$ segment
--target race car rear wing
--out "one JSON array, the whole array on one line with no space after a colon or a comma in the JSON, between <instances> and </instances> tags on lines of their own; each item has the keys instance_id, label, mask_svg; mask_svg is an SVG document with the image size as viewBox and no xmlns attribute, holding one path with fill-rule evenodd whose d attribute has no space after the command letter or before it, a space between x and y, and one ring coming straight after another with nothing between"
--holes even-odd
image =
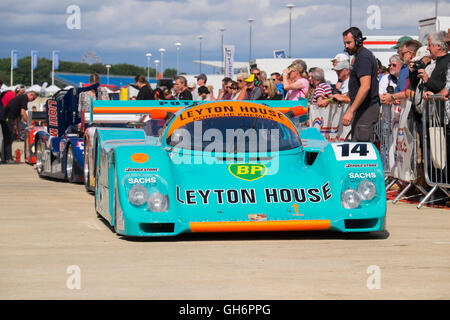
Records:
<instances>
[{"instance_id":1,"label":"race car rear wing","mask_svg":"<svg viewBox=\"0 0 450 320\"><path fill-rule=\"evenodd\" d=\"M213 101L200 101L170 100L93 100L91 104L90 112L85 112L85 119L89 119L89 123L113 123L136 122L141 121L144 115L148 115L152 118L161 119L168 113L173 114L183 108L189 106L215 102ZM266 100L246 101L265 105L276 109L283 113L290 118L301 116L306 116L308 111L306 98L297 101L275 100Z\"/></svg>"}]
</instances>

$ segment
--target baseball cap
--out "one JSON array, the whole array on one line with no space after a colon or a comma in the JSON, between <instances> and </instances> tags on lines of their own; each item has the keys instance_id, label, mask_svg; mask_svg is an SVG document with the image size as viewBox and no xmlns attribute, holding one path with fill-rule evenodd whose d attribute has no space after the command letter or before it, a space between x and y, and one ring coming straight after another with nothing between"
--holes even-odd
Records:
<instances>
[{"instance_id":1,"label":"baseball cap","mask_svg":"<svg viewBox=\"0 0 450 320\"><path fill-rule=\"evenodd\" d=\"M202 80L207 81L207 76L206 75L202 73L203 74L200 74L197 76L194 77L198 79L204 79Z\"/></svg>"},{"instance_id":2,"label":"baseball cap","mask_svg":"<svg viewBox=\"0 0 450 320\"><path fill-rule=\"evenodd\" d=\"M403 45L406 41L412 40L412 38L408 36L403 36L399 38L396 45L391 48L393 49L397 49Z\"/></svg>"},{"instance_id":3,"label":"baseball cap","mask_svg":"<svg viewBox=\"0 0 450 320\"><path fill-rule=\"evenodd\" d=\"M347 56L347 55L343 53L340 53L338 54L331 60L332 62L337 61L339 62L344 61L349 61L349 56Z\"/></svg>"},{"instance_id":4,"label":"baseball cap","mask_svg":"<svg viewBox=\"0 0 450 320\"><path fill-rule=\"evenodd\" d=\"M255 76L256 75L252 74L246 79L245 78L245 82L255 82L256 78L255 80Z\"/></svg>"},{"instance_id":5,"label":"baseball cap","mask_svg":"<svg viewBox=\"0 0 450 320\"><path fill-rule=\"evenodd\" d=\"M430 52L427 48L427 46L421 46L417 51L415 56L412 60L413 62L418 61L424 57L428 57L430 56Z\"/></svg>"},{"instance_id":6,"label":"baseball cap","mask_svg":"<svg viewBox=\"0 0 450 320\"><path fill-rule=\"evenodd\" d=\"M345 69L349 69L350 68L350 64L348 60L343 60L345 61L339 61L336 65L336 66L332 68L333 70L337 71Z\"/></svg>"}]
</instances>

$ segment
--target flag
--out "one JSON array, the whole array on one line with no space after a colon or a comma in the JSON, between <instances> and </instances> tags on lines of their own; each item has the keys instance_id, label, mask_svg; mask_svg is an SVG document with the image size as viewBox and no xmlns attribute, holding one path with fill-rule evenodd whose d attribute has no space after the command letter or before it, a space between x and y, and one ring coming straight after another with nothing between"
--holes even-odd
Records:
<instances>
[{"instance_id":1,"label":"flag","mask_svg":"<svg viewBox=\"0 0 450 320\"><path fill-rule=\"evenodd\" d=\"M53 68L54 70L58 70L59 68L59 57L60 51L53 51L53 58L52 56L53 64Z\"/></svg>"},{"instance_id":2,"label":"flag","mask_svg":"<svg viewBox=\"0 0 450 320\"><path fill-rule=\"evenodd\" d=\"M235 46L233 45L227 45L223 47L224 52L225 66L225 77L229 77L230 78L233 76L234 72L233 66L234 60Z\"/></svg>"},{"instance_id":3,"label":"flag","mask_svg":"<svg viewBox=\"0 0 450 320\"><path fill-rule=\"evenodd\" d=\"M12 69L16 69L18 66L18 51L16 50L12 50L11 53L11 67Z\"/></svg>"},{"instance_id":4,"label":"flag","mask_svg":"<svg viewBox=\"0 0 450 320\"><path fill-rule=\"evenodd\" d=\"M37 68L38 60L38 52L36 51L31 51L31 57L32 69L36 69Z\"/></svg>"}]
</instances>

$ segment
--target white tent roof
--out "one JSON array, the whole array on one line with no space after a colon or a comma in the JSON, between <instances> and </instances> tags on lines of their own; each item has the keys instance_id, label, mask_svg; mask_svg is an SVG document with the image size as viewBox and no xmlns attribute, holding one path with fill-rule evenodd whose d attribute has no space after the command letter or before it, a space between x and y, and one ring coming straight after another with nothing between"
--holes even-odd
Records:
<instances>
[{"instance_id":1,"label":"white tent roof","mask_svg":"<svg viewBox=\"0 0 450 320\"><path fill-rule=\"evenodd\" d=\"M61 89L59 87L55 85L52 85L48 87L44 90L48 93L55 93Z\"/></svg>"},{"instance_id":2,"label":"white tent roof","mask_svg":"<svg viewBox=\"0 0 450 320\"><path fill-rule=\"evenodd\" d=\"M27 88L27 91L34 91L38 93L41 91L42 87L40 85L36 84L35 84L32 86Z\"/></svg>"}]
</instances>

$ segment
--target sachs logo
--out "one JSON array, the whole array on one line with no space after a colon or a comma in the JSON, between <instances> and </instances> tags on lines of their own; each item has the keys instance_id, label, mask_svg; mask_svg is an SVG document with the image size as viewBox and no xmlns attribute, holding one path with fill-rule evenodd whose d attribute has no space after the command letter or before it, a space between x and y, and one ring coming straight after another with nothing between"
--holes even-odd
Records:
<instances>
[{"instance_id":1,"label":"sachs logo","mask_svg":"<svg viewBox=\"0 0 450 320\"><path fill-rule=\"evenodd\" d=\"M267 173L267 169L264 164L230 164L229 169L230 173L234 176L241 179L249 181L253 181L261 178Z\"/></svg>"}]
</instances>

